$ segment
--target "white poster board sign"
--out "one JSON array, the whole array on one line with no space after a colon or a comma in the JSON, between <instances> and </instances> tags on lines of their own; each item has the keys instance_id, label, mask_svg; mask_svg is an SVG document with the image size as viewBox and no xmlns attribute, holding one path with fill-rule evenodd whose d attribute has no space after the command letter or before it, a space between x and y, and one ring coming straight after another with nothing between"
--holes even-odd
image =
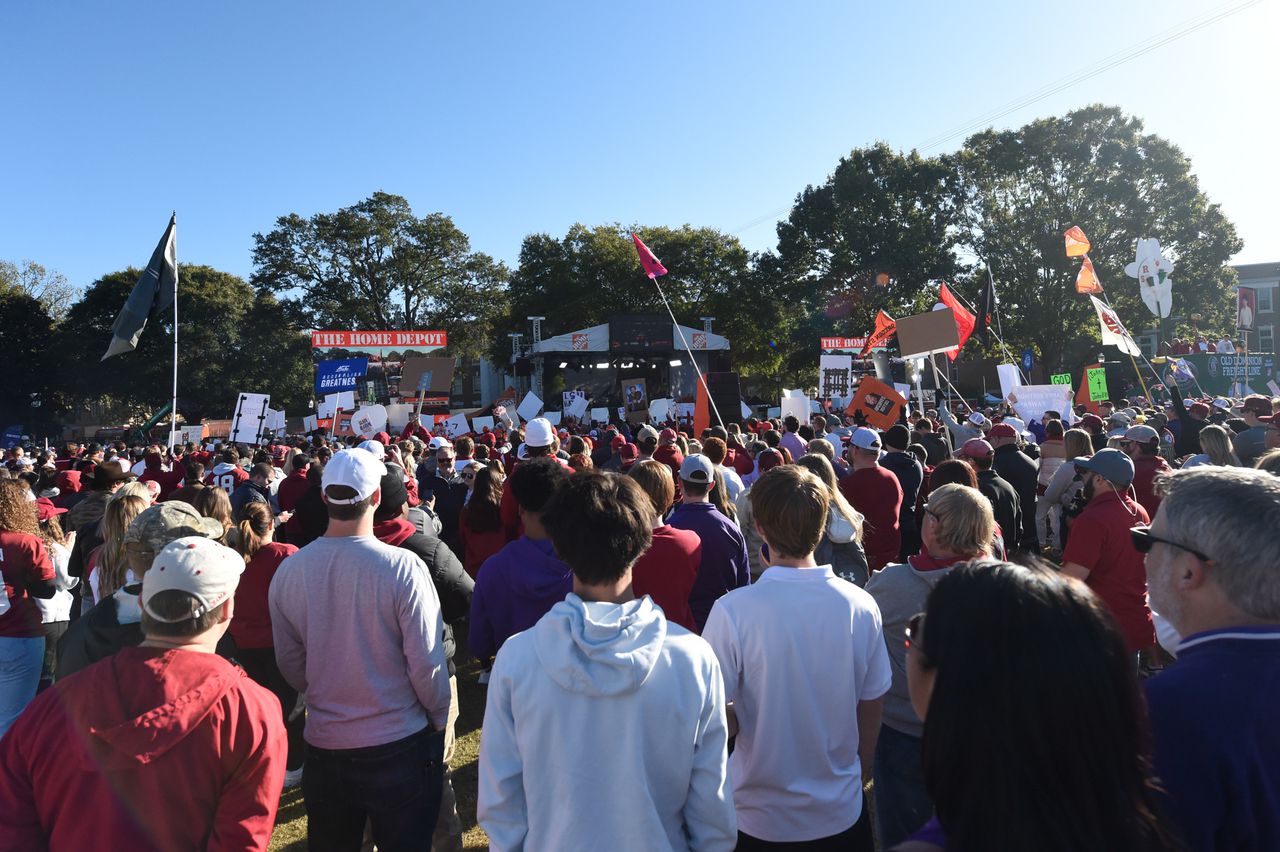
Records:
<instances>
[{"instance_id":1,"label":"white poster board sign","mask_svg":"<svg viewBox=\"0 0 1280 852\"><path fill-rule=\"evenodd\" d=\"M586 392L582 390L570 390L562 392L562 409L566 415L569 409L577 399L586 399Z\"/></svg>"},{"instance_id":2,"label":"white poster board sign","mask_svg":"<svg viewBox=\"0 0 1280 852\"><path fill-rule=\"evenodd\" d=\"M371 438L377 433L385 430L387 423L387 413L385 407L381 405L373 405L360 408L353 415L351 421L352 429L365 438Z\"/></svg>"},{"instance_id":3,"label":"white poster board sign","mask_svg":"<svg viewBox=\"0 0 1280 852\"><path fill-rule=\"evenodd\" d=\"M740 409L741 417L744 421L752 416L752 409L744 402L740 400Z\"/></svg>"},{"instance_id":4,"label":"white poster board sign","mask_svg":"<svg viewBox=\"0 0 1280 852\"><path fill-rule=\"evenodd\" d=\"M810 411L809 401L801 390L800 396L790 395L782 397L780 404L781 415L784 419L788 416L794 416L801 424L808 423Z\"/></svg>"},{"instance_id":5,"label":"white poster board sign","mask_svg":"<svg viewBox=\"0 0 1280 852\"><path fill-rule=\"evenodd\" d=\"M318 418L327 419L333 417L337 409L350 412L355 408L355 396L353 391L345 391L337 393L328 394L322 399L317 408Z\"/></svg>"},{"instance_id":6,"label":"white poster board sign","mask_svg":"<svg viewBox=\"0 0 1280 852\"><path fill-rule=\"evenodd\" d=\"M398 432L404 429L412 416L413 410L413 406L403 403L386 405L388 427L390 431Z\"/></svg>"},{"instance_id":7,"label":"white poster board sign","mask_svg":"<svg viewBox=\"0 0 1280 852\"><path fill-rule=\"evenodd\" d=\"M563 413L566 417L570 417L581 420L587 411L589 404L585 392L572 400L565 408Z\"/></svg>"},{"instance_id":8,"label":"white poster board sign","mask_svg":"<svg viewBox=\"0 0 1280 852\"><path fill-rule=\"evenodd\" d=\"M446 437L453 439L465 435L470 431L470 427L465 416L460 414L449 417L443 424Z\"/></svg>"},{"instance_id":9,"label":"white poster board sign","mask_svg":"<svg viewBox=\"0 0 1280 852\"><path fill-rule=\"evenodd\" d=\"M181 427L179 430L180 440L184 443L194 443L199 444L203 438L204 426L193 426Z\"/></svg>"},{"instance_id":10,"label":"white poster board sign","mask_svg":"<svg viewBox=\"0 0 1280 852\"><path fill-rule=\"evenodd\" d=\"M676 417L683 419L690 419L694 416L695 410L695 403L677 403L675 406Z\"/></svg>"},{"instance_id":11,"label":"white poster board sign","mask_svg":"<svg viewBox=\"0 0 1280 852\"><path fill-rule=\"evenodd\" d=\"M591 410L591 420L596 423L607 424L609 420L608 407L596 407Z\"/></svg>"},{"instance_id":12,"label":"white poster board sign","mask_svg":"<svg viewBox=\"0 0 1280 852\"><path fill-rule=\"evenodd\" d=\"M304 432L312 432L318 430L318 417L315 415L308 415L303 418Z\"/></svg>"},{"instance_id":13,"label":"white poster board sign","mask_svg":"<svg viewBox=\"0 0 1280 852\"><path fill-rule=\"evenodd\" d=\"M1011 392L1015 392L1021 385L1021 379L1016 365L1012 364L997 364L997 370L1001 391L1002 398L1007 399Z\"/></svg>"},{"instance_id":14,"label":"white poster board sign","mask_svg":"<svg viewBox=\"0 0 1280 852\"><path fill-rule=\"evenodd\" d=\"M819 374L819 397L825 399L850 396L851 389L852 355L820 355Z\"/></svg>"},{"instance_id":15,"label":"white poster board sign","mask_svg":"<svg viewBox=\"0 0 1280 852\"><path fill-rule=\"evenodd\" d=\"M665 421L671 414L674 401L669 398L656 399L651 401L649 407L649 414L652 421L657 422Z\"/></svg>"},{"instance_id":16,"label":"white poster board sign","mask_svg":"<svg viewBox=\"0 0 1280 852\"><path fill-rule=\"evenodd\" d=\"M494 417L490 416L478 417L472 419L472 429L477 433L482 433L486 428L492 431L495 425Z\"/></svg>"},{"instance_id":17,"label":"white poster board sign","mask_svg":"<svg viewBox=\"0 0 1280 852\"><path fill-rule=\"evenodd\" d=\"M543 401L531 391L526 394L518 407L516 412L521 419L527 422L537 417L543 406Z\"/></svg>"},{"instance_id":18,"label":"white poster board sign","mask_svg":"<svg viewBox=\"0 0 1280 852\"><path fill-rule=\"evenodd\" d=\"M266 394L242 393L237 396L229 437L231 443L257 444L262 433L266 429L265 421L268 410L270 396Z\"/></svg>"},{"instance_id":19,"label":"white poster board sign","mask_svg":"<svg viewBox=\"0 0 1280 852\"><path fill-rule=\"evenodd\" d=\"M1034 420L1043 423L1045 411L1051 410L1056 411L1066 419L1072 416L1072 401L1075 391L1071 385L1050 385L1023 385L1013 390L1014 397L1013 406L1018 415L1024 422L1029 423Z\"/></svg>"},{"instance_id":20,"label":"white poster board sign","mask_svg":"<svg viewBox=\"0 0 1280 852\"><path fill-rule=\"evenodd\" d=\"M554 411L547 411L549 412L544 412L542 416L553 426L557 426L560 424L562 416L562 412Z\"/></svg>"}]
</instances>

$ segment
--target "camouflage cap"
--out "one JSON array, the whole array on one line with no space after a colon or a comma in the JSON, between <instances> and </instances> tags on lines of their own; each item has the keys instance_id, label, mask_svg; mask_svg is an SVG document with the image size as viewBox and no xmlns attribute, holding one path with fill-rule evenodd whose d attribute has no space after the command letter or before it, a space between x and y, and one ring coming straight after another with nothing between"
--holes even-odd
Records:
<instances>
[{"instance_id":1,"label":"camouflage cap","mask_svg":"<svg viewBox=\"0 0 1280 852\"><path fill-rule=\"evenodd\" d=\"M154 552L158 552L168 543L179 538L190 536L218 539L225 533L221 521L203 516L189 504L179 501L168 501L145 509L131 523L124 537L124 544L137 543Z\"/></svg>"}]
</instances>

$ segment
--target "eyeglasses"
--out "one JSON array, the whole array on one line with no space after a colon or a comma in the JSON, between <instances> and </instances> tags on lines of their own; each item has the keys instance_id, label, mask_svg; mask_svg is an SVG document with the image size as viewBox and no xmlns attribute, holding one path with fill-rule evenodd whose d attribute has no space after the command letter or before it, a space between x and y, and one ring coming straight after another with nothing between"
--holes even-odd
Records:
<instances>
[{"instance_id":1,"label":"eyeglasses","mask_svg":"<svg viewBox=\"0 0 1280 852\"><path fill-rule=\"evenodd\" d=\"M905 632L905 647L910 650L913 640L918 643L920 634L920 630L926 614L922 612L916 614L909 619Z\"/></svg>"},{"instance_id":2,"label":"eyeglasses","mask_svg":"<svg viewBox=\"0 0 1280 852\"><path fill-rule=\"evenodd\" d=\"M931 517L936 521L940 521L940 515L930 509L928 503L922 505L922 509L927 515Z\"/></svg>"},{"instance_id":3,"label":"eyeglasses","mask_svg":"<svg viewBox=\"0 0 1280 852\"><path fill-rule=\"evenodd\" d=\"M1194 555L1204 562L1213 562L1212 558L1198 551L1180 543L1153 535L1150 530L1150 526L1140 525L1130 529L1131 536L1134 547L1139 553L1146 554L1150 552L1155 543L1163 543Z\"/></svg>"}]
</instances>

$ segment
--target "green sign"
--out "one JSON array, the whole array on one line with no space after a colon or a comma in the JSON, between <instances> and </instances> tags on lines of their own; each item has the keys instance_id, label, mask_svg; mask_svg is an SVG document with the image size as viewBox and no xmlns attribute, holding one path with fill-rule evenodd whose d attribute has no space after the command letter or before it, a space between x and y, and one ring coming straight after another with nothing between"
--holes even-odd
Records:
<instances>
[{"instance_id":1,"label":"green sign","mask_svg":"<svg viewBox=\"0 0 1280 852\"><path fill-rule=\"evenodd\" d=\"M1090 400L1096 402L1105 400L1109 398L1105 372L1105 368L1092 368L1087 370L1087 377L1089 389Z\"/></svg>"},{"instance_id":2,"label":"green sign","mask_svg":"<svg viewBox=\"0 0 1280 852\"><path fill-rule=\"evenodd\" d=\"M1070 386L1072 383L1072 379L1071 374L1067 373L1068 374L1056 374L1051 377L1051 383L1057 385L1066 385Z\"/></svg>"}]
</instances>

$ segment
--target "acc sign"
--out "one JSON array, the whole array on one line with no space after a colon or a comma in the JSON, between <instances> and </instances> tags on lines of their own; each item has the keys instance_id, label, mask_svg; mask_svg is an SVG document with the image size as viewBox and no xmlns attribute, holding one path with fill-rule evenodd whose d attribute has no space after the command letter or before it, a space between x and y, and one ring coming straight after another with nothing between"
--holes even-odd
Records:
<instances>
[{"instance_id":1,"label":"acc sign","mask_svg":"<svg viewBox=\"0 0 1280 852\"><path fill-rule=\"evenodd\" d=\"M311 335L313 348L330 348L337 347L346 348L361 347L384 348L438 348L447 346L447 333L443 331L313 331Z\"/></svg>"},{"instance_id":2,"label":"acc sign","mask_svg":"<svg viewBox=\"0 0 1280 852\"><path fill-rule=\"evenodd\" d=\"M354 390L358 385L358 380L367 373L368 359L353 359L324 361L317 364L315 390L320 395L341 391Z\"/></svg>"}]
</instances>

